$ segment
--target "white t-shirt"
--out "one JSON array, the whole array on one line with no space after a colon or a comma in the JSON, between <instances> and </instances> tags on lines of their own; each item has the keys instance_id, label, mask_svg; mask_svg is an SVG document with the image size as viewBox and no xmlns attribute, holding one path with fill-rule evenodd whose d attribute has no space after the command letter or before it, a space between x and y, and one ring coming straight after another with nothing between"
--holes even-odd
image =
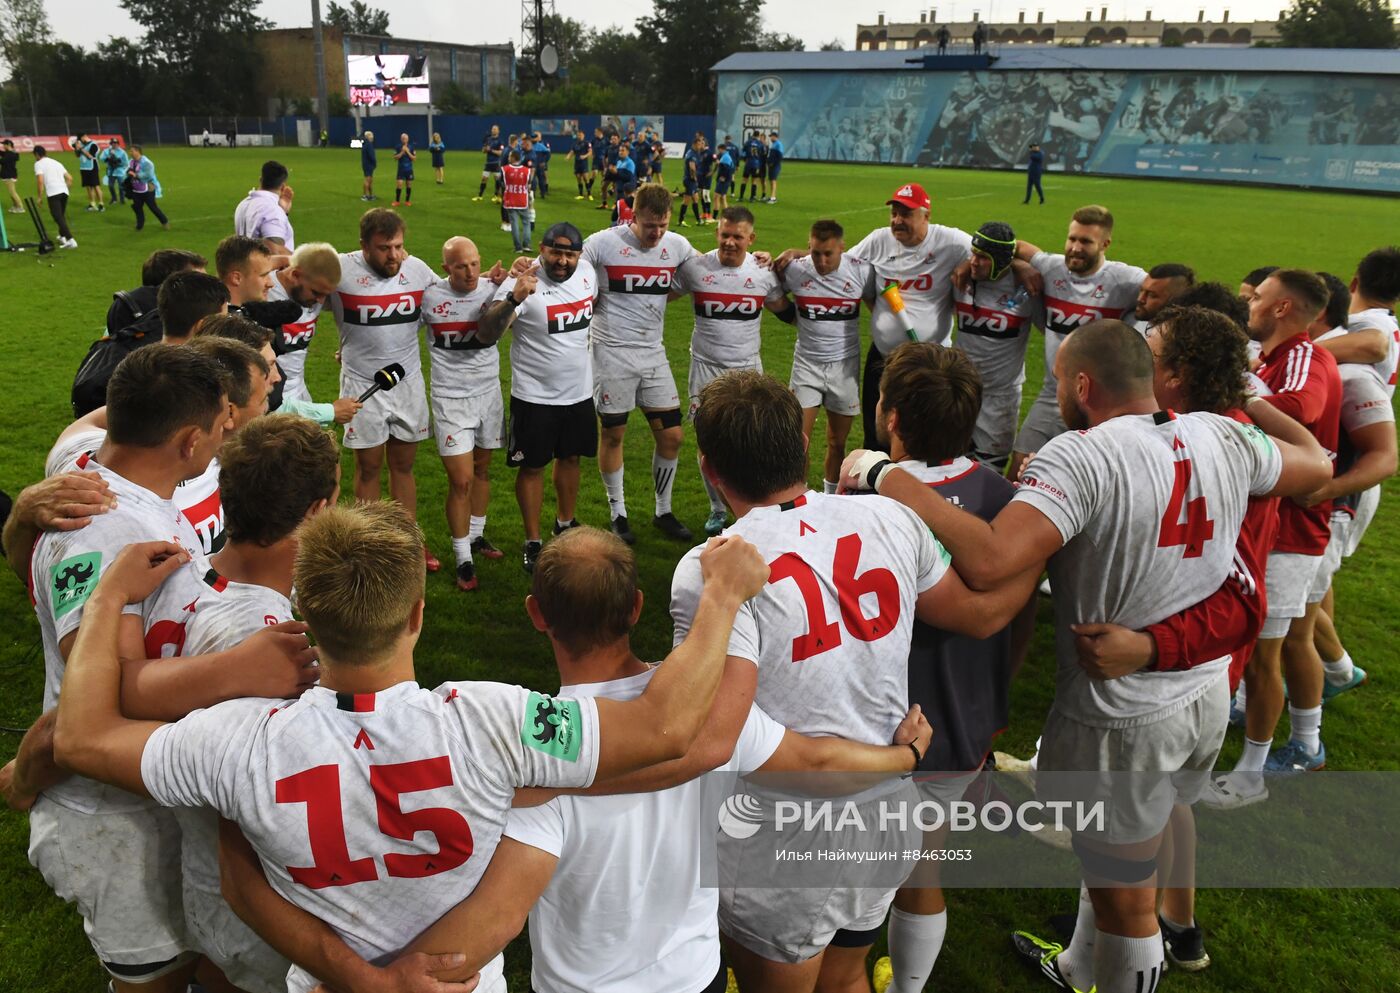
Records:
<instances>
[{"instance_id":1,"label":"white t-shirt","mask_svg":"<svg viewBox=\"0 0 1400 993\"><path fill-rule=\"evenodd\" d=\"M295 701L273 708L261 700L233 700L161 727L149 739L142 757L142 780L154 799L163 806L209 806L238 823L259 855L270 884L281 896L329 924L360 956L379 963L391 957L474 889L495 850L517 786L583 787L592 783L598 759L598 715L594 701L552 698L517 686L485 682L449 682L431 691L409 681L369 694L341 694L319 685ZM308 982L294 968L288 987L304 988Z\"/></svg>"},{"instance_id":2,"label":"white t-shirt","mask_svg":"<svg viewBox=\"0 0 1400 993\"><path fill-rule=\"evenodd\" d=\"M42 178L46 198L67 193L69 188L65 178L67 172L62 163L48 156L35 160L35 175Z\"/></svg>"},{"instance_id":3,"label":"white t-shirt","mask_svg":"<svg viewBox=\"0 0 1400 993\"><path fill-rule=\"evenodd\" d=\"M623 225L594 232L584 243L582 258L593 266L600 284L591 331L593 344L602 346L661 349L663 324L668 295L675 283L677 270L698 254L691 244L679 234L668 231L654 248L644 248L629 226Z\"/></svg>"},{"instance_id":4,"label":"white t-shirt","mask_svg":"<svg viewBox=\"0 0 1400 993\"><path fill-rule=\"evenodd\" d=\"M1025 380L1024 362L1032 322L1040 315L1039 301L1023 290L1017 282L1010 268L999 279L974 282L969 292L953 291L957 323L956 347L963 351L978 369L984 392L1003 390L1021 385Z\"/></svg>"},{"instance_id":5,"label":"white t-shirt","mask_svg":"<svg viewBox=\"0 0 1400 993\"><path fill-rule=\"evenodd\" d=\"M694 358L722 367L739 368L754 364L759 358L761 320L765 303L780 301L784 294L778 277L769 269L760 266L750 253L739 266L730 268L720 263L717 249L694 258L679 275L680 288L691 294L695 317L690 351Z\"/></svg>"},{"instance_id":6,"label":"white t-shirt","mask_svg":"<svg viewBox=\"0 0 1400 993\"><path fill-rule=\"evenodd\" d=\"M796 310L797 339L794 354L816 363L834 362L860 355L860 308L862 300L872 300L876 291L873 267L850 254L843 254L838 267L829 274L821 275L809 257L795 259L783 273L783 287L792 294Z\"/></svg>"},{"instance_id":7,"label":"white t-shirt","mask_svg":"<svg viewBox=\"0 0 1400 993\"><path fill-rule=\"evenodd\" d=\"M1044 278L1043 298L1045 341L1045 377L1050 382L1055 382L1054 362L1063 338L1078 327L1099 319L1116 319L1131 324L1140 286L1147 273L1142 268L1106 259L1095 273L1081 275L1070 272L1062 254L1053 254L1041 251L1031 258L1031 263Z\"/></svg>"},{"instance_id":8,"label":"white t-shirt","mask_svg":"<svg viewBox=\"0 0 1400 993\"><path fill-rule=\"evenodd\" d=\"M1142 672L1112 680L1092 680L1078 665L1071 623L1108 622L1139 630L1207 597L1218 589L1234 563L1236 541L1249 496L1267 493L1278 481L1283 463L1278 448L1260 429L1212 413L1119 415L1089 431L1067 431L1042 448L1023 475L1014 500L1033 506L1055 525L1066 544L1048 560L1056 618L1057 680L1054 707L1076 722L1098 727L1123 727L1158 720L1182 709L1227 673L1228 656L1186 671Z\"/></svg>"},{"instance_id":9,"label":"white t-shirt","mask_svg":"<svg viewBox=\"0 0 1400 993\"><path fill-rule=\"evenodd\" d=\"M920 339L941 344L947 340L952 328L951 276L954 270L971 255L971 237L959 229L930 223L927 235L918 245L909 247L898 242L888 227L875 229L849 253L867 261L874 267L876 293L890 282L897 282L908 314ZM877 298L872 308L871 337L876 347L885 355L909 339L899 320L882 296Z\"/></svg>"},{"instance_id":10,"label":"white t-shirt","mask_svg":"<svg viewBox=\"0 0 1400 993\"><path fill-rule=\"evenodd\" d=\"M709 774L658 792L596 797L559 797L541 806L511 809L505 835L558 858L558 867L529 917L533 988L549 993L632 993L639 990L697 993L708 985L720 966L717 889L704 886L704 867L715 859L714 812L727 794L728 776ZM786 730L753 705L731 756L715 773L744 773L764 765L780 745ZM569 685L560 689L562 696L630 700L642 694L656 670L604 683Z\"/></svg>"},{"instance_id":11,"label":"white t-shirt","mask_svg":"<svg viewBox=\"0 0 1400 993\"><path fill-rule=\"evenodd\" d=\"M342 364L344 369L360 380L373 381L375 372L391 363L402 365L408 377L421 372L418 333L423 293L437 278L427 264L413 256L406 257L397 275L384 278L365 263L362 250L340 255L342 277L336 291L329 298L340 335Z\"/></svg>"},{"instance_id":12,"label":"white t-shirt","mask_svg":"<svg viewBox=\"0 0 1400 993\"><path fill-rule=\"evenodd\" d=\"M1388 396L1393 397L1397 382L1397 361L1400 361L1400 324L1391 313L1381 308L1374 308L1349 315L1347 326L1348 333L1370 328L1379 329L1388 336L1388 352L1386 358L1380 362L1363 366L1373 372L1378 381L1386 390ZM1339 363L1339 368L1345 368L1344 364Z\"/></svg>"},{"instance_id":13,"label":"white t-shirt","mask_svg":"<svg viewBox=\"0 0 1400 993\"><path fill-rule=\"evenodd\" d=\"M1343 397L1340 415L1340 423L1343 429L1348 432L1377 423L1394 422L1395 418L1389 390L1380 383L1375 375L1373 366L1350 363L1343 363L1338 366L1342 384Z\"/></svg>"},{"instance_id":14,"label":"white t-shirt","mask_svg":"<svg viewBox=\"0 0 1400 993\"><path fill-rule=\"evenodd\" d=\"M531 403L565 406L592 398L592 370L588 334L592 321L598 288L595 272L591 264L581 258L573 275L561 285L548 278L541 259L535 259L540 266L536 290L515 311L510 352L511 376L511 396ZM494 299L499 302L513 291L516 281L508 277L500 286Z\"/></svg>"},{"instance_id":15,"label":"white t-shirt","mask_svg":"<svg viewBox=\"0 0 1400 993\"><path fill-rule=\"evenodd\" d=\"M499 389L500 379L499 351L495 343L485 344L476 337L481 313L495 297L496 285L483 278L473 290L466 294L457 294L446 280L436 283L424 292L422 304L423 326L432 351L430 382L433 395L441 397L469 397Z\"/></svg>"},{"instance_id":16,"label":"white t-shirt","mask_svg":"<svg viewBox=\"0 0 1400 993\"><path fill-rule=\"evenodd\" d=\"M908 659L916 597L939 582L948 569L948 557L919 518L899 503L877 496L835 496L809 492L788 504L756 507L727 530L755 544L771 567L770 579L762 592L739 609L727 654L752 661L759 671L754 702L782 725L804 734L830 735L882 746L890 741L908 706ZM703 588L698 547L681 559L672 578L671 607L676 645L688 634Z\"/></svg>"},{"instance_id":17,"label":"white t-shirt","mask_svg":"<svg viewBox=\"0 0 1400 993\"><path fill-rule=\"evenodd\" d=\"M173 501L164 499L83 455L79 456L75 467L99 473L118 502L110 512L95 516L89 525L76 531L42 533L31 557L31 580L36 612L40 624L45 663L44 710L56 706L66 664L58 645L78 628L85 606L100 576L127 544L150 541L170 541L187 548L196 562L203 562L198 538ZM188 604L199 597L198 589L185 593L174 593L162 602L153 597L124 609L124 613L141 617L148 657L158 658L176 653L176 646L183 644L183 625L188 617ZM82 813L108 813L144 809L150 802L118 788L80 776L73 776L44 791L44 797ZM169 579L170 586L188 591L186 570L181 570Z\"/></svg>"},{"instance_id":18,"label":"white t-shirt","mask_svg":"<svg viewBox=\"0 0 1400 993\"><path fill-rule=\"evenodd\" d=\"M295 322L282 325L280 334L282 339L278 348L277 363L283 374L285 382L284 394L295 395L301 392L305 377L305 367L309 348L316 329L317 322L324 307L324 303L315 303L309 307L303 307L301 317ZM272 287L267 292L268 301L274 302L291 299L279 279L274 278Z\"/></svg>"}]
</instances>

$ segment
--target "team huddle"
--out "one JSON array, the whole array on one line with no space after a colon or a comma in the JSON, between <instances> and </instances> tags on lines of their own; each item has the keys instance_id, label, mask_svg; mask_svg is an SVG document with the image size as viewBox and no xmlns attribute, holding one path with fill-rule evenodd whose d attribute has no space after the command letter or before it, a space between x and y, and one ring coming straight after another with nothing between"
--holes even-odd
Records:
<instances>
[{"instance_id":1,"label":"team huddle","mask_svg":"<svg viewBox=\"0 0 1400 993\"><path fill-rule=\"evenodd\" d=\"M193 980L209 991L505 991L503 947L528 927L534 993L777 993L871 989L866 957L885 928L890 952L874 969L877 990L914 993L933 975L949 919L936 861L875 878L855 864L822 887L777 884L714 818L726 791L743 790L755 822L772 825L786 790L747 773L865 773L845 798L862 810L904 796L947 805L969 795L1010 715L1008 689L1028 650L1042 575L1054 602L1056 693L1031 764L1041 800L1107 799L1109 824L1072 835L1084 882L1068 942L1015 931L1012 947L1046 981L1066 990L1153 993L1166 970L1209 964L1194 909L1194 803L1230 808L1268 800L1268 779L1323 768L1322 705L1366 681L1337 638L1332 579L1361 541L1397 459L1392 399L1400 350L1400 248L1370 250L1346 280L1300 268L1260 267L1235 292L1174 261L1143 268L1108 259L1115 219L1097 204L1074 211L1062 253L1031 245L998 220L968 232L931 222L929 193L909 182L888 199L889 221L849 248L839 222L816 219L805 247L755 252L755 214L691 179L708 160L728 194L736 168L774 203L782 147L775 134L714 155L701 137L687 157L681 213L714 220L716 248L703 253L670 228L674 195L604 147L603 194L629 200L621 222L588 235L559 221L534 242L522 221L506 221L537 254L487 268L470 238L449 238L436 266L409 253L401 214L373 207L360 217L357 251L240 234L219 243L213 276L194 252L156 252L74 384L75 415L4 526L7 560L31 591L46 658L45 709L0 777L7 803L30 812L30 859L56 894L75 904L115 992L179 993ZM477 590L479 559L504 557L486 535L492 453L504 448L522 521L527 627L550 640L562 685L557 696L491 681L419 686L414 663L435 556L418 528L415 451L431 437L445 468L456 587ZM669 596L675 647L658 665L634 655L629 636L642 610L623 460L628 417L638 407L652 433L651 525L678 550ZM672 508L685 430L694 431L709 509L702 546ZM338 328L339 396L317 402L307 384L307 351L324 310ZM790 382L764 374L760 347L764 311L796 329ZM693 318L685 395L666 358L666 305L687 297ZM610 514L606 530L576 519L584 459L596 459ZM1019 417L1032 328L1044 332L1045 378L1023 423ZM580 197L591 196L599 150L580 137L572 155ZM1213 774L1228 724L1244 725L1245 751L1234 770ZM493 133L481 189L521 158ZM823 415L822 488L809 488L808 437ZM340 446L354 451L354 503L340 504ZM1138 776L1066 785L1054 773L1134 773ZM1287 688L1290 741L1271 751ZM506 199L538 186L530 175L503 178ZM503 390L499 343L509 334L509 387ZM868 309L871 345L861 366L861 309ZM554 490L554 519L544 520L546 469ZM947 827L923 835L924 850L943 845Z\"/></svg>"}]
</instances>

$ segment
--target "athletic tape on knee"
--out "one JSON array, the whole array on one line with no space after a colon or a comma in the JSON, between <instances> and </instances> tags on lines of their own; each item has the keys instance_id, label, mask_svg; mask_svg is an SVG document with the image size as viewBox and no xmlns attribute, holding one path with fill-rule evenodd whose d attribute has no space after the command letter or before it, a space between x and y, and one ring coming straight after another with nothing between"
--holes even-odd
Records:
<instances>
[{"instance_id":1,"label":"athletic tape on knee","mask_svg":"<svg viewBox=\"0 0 1400 993\"><path fill-rule=\"evenodd\" d=\"M1115 883L1132 884L1144 882L1156 872L1157 862L1155 857L1142 860L1127 859L1100 851L1081 842L1080 836L1075 835L1072 840L1072 847L1086 873Z\"/></svg>"},{"instance_id":2,"label":"athletic tape on knee","mask_svg":"<svg viewBox=\"0 0 1400 993\"><path fill-rule=\"evenodd\" d=\"M682 415L680 409L674 409L652 413L648 415L648 420L656 422L661 428L670 428L682 426Z\"/></svg>"}]
</instances>

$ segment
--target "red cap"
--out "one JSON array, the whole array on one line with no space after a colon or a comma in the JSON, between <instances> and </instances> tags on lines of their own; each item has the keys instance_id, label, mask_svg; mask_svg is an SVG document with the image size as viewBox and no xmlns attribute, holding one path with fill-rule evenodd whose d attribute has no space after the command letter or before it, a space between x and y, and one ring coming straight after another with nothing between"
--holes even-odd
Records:
<instances>
[{"instance_id":1,"label":"red cap","mask_svg":"<svg viewBox=\"0 0 1400 993\"><path fill-rule=\"evenodd\" d=\"M918 183L908 183L898 188L886 203L891 204L899 204L909 208L931 208L931 198L924 188Z\"/></svg>"}]
</instances>

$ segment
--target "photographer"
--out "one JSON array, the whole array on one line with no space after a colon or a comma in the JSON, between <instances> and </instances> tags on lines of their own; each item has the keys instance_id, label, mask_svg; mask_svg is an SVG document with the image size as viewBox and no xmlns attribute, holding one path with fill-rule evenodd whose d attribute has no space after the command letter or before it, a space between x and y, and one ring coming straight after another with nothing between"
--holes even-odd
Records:
<instances>
[{"instance_id":1,"label":"photographer","mask_svg":"<svg viewBox=\"0 0 1400 993\"><path fill-rule=\"evenodd\" d=\"M109 146L102 154L101 159L107 169L107 183L110 201L114 204L126 203L125 184L130 158L114 137L109 142Z\"/></svg>"}]
</instances>

